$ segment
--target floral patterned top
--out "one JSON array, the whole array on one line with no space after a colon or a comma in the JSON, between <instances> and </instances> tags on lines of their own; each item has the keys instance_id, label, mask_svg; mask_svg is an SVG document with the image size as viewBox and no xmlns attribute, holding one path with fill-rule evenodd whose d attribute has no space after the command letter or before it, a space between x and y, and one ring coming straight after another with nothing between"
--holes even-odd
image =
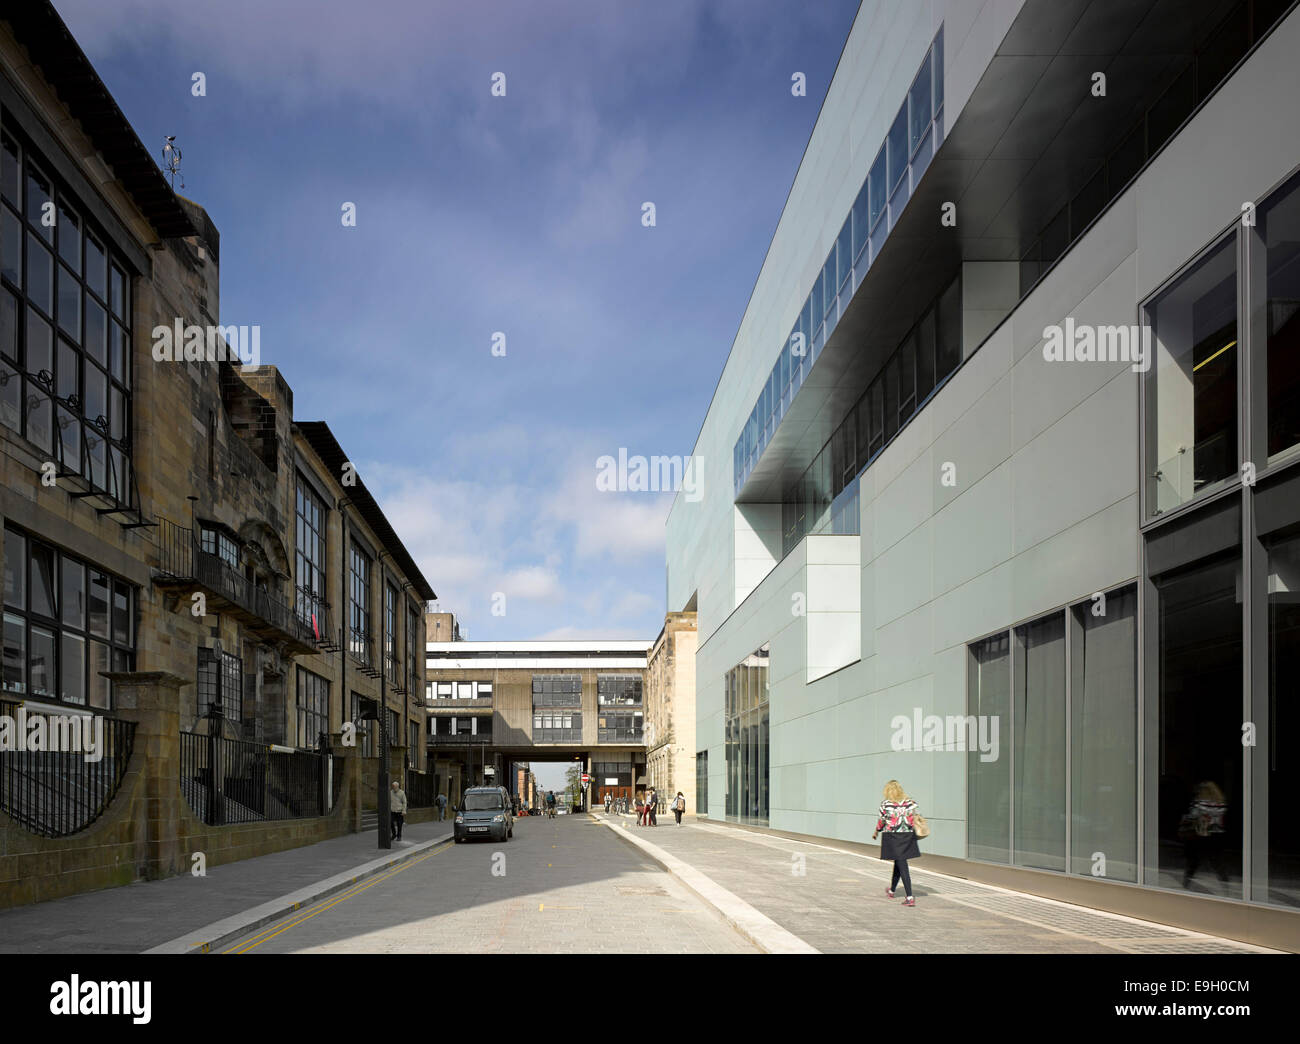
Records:
<instances>
[{"instance_id":1,"label":"floral patterned top","mask_svg":"<svg viewBox=\"0 0 1300 1044\"><path fill-rule=\"evenodd\" d=\"M900 804L887 800L882 800L879 809L879 816L875 831L895 832L915 830L915 818L919 812L917 804L909 798L905 798Z\"/></svg>"}]
</instances>

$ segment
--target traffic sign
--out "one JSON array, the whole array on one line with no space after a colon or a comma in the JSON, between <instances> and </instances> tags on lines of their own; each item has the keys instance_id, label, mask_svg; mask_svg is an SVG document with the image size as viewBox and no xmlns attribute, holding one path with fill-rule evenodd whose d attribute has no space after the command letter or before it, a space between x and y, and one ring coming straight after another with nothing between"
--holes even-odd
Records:
<instances>
[{"instance_id":1,"label":"traffic sign","mask_svg":"<svg viewBox=\"0 0 1300 1044\"><path fill-rule=\"evenodd\" d=\"M583 773L581 777L581 781L583 785L587 785L590 781L590 775L587 773Z\"/></svg>"}]
</instances>

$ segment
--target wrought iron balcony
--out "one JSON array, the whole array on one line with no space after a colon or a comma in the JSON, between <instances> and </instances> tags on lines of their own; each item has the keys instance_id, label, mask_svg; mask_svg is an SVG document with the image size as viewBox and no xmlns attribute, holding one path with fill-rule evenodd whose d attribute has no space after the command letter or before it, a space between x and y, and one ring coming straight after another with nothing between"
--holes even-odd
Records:
<instances>
[{"instance_id":1,"label":"wrought iron balcony","mask_svg":"<svg viewBox=\"0 0 1300 1044\"><path fill-rule=\"evenodd\" d=\"M173 590L191 588L205 593L210 610L228 613L238 619L252 632L268 639L286 642L290 652L308 654L327 649L331 642L327 604L318 601L315 606L294 606L279 595L242 574L224 558L203 549L194 538L193 530L162 519L159 530L159 560L154 581L158 586Z\"/></svg>"}]
</instances>

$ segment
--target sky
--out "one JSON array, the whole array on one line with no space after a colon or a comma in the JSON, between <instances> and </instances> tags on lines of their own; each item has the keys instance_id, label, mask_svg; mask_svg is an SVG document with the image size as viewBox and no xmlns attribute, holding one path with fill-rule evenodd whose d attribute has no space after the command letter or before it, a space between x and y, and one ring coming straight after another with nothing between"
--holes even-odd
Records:
<instances>
[{"instance_id":1,"label":"sky","mask_svg":"<svg viewBox=\"0 0 1300 1044\"><path fill-rule=\"evenodd\" d=\"M182 152L180 193L205 207L220 232L221 323L261 326L261 362L277 365L293 389L296 419L326 421L439 597L470 639L655 638L666 612L664 530L672 492L601 490L596 482L602 455L689 456L858 6L856 0L456 0L221 0L54 0L54 5L154 157L171 134ZM806 76L806 96L791 91L794 73ZM346 202L355 205L355 227L342 222Z\"/></svg>"}]
</instances>

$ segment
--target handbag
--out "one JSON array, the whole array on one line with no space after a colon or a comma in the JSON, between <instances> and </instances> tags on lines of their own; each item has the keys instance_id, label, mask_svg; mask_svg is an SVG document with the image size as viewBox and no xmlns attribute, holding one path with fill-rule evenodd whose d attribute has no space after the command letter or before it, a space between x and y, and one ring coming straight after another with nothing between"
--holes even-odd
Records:
<instances>
[{"instance_id":1,"label":"handbag","mask_svg":"<svg viewBox=\"0 0 1300 1044\"><path fill-rule=\"evenodd\" d=\"M916 836L918 839L930 836L930 829L924 816L917 813L914 818L914 827Z\"/></svg>"}]
</instances>

